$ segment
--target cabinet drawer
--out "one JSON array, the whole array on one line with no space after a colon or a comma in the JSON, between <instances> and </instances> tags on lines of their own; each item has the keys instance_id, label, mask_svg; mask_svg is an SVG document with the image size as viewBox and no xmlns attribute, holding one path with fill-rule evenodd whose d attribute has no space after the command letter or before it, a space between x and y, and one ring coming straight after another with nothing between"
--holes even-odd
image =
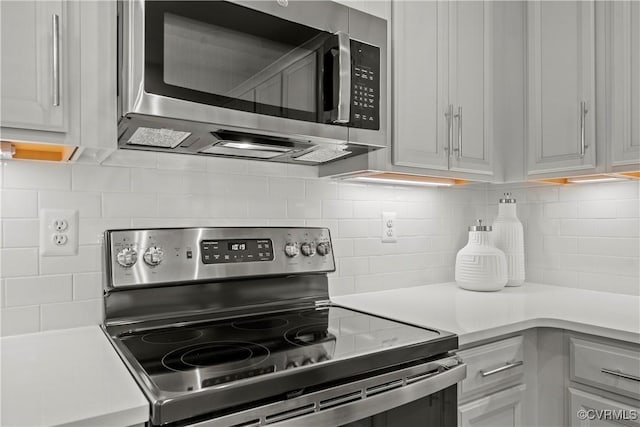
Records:
<instances>
[{"instance_id":1,"label":"cabinet drawer","mask_svg":"<svg viewBox=\"0 0 640 427\"><path fill-rule=\"evenodd\" d=\"M640 411L640 407L636 406L630 406L626 404L600 396L569 387L569 404L570 410L569 417L571 426L578 426L582 427L611 425L612 426L626 425L631 426L640 426L640 421L638 418L638 411Z\"/></svg>"},{"instance_id":2,"label":"cabinet drawer","mask_svg":"<svg viewBox=\"0 0 640 427\"><path fill-rule=\"evenodd\" d=\"M467 377L461 382L460 391L460 397L463 398L467 395L503 382L523 374L523 339L521 335L503 340L469 349L458 352L458 354L464 361L467 365Z\"/></svg>"},{"instance_id":3,"label":"cabinet drawer","mask_svg":"<svg viewBox=\"0 0 640 427\"><path fill-rule=\"evenodd\" d=\"M640 349L634 349L582 339L570 336L570 370L571 380L604 389L627 396L640 398Z\"/></svg>"}]
</instances>

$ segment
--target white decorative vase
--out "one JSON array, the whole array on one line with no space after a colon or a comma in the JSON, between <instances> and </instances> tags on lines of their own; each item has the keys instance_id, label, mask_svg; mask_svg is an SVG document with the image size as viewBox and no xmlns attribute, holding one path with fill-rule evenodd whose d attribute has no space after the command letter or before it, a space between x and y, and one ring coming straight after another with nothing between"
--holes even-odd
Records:
<instances>
[{"instance_id":1,"label":"white decorative vase","mask_svg":"<svg viewBox=\"0 0 640 427\"><path fill-rule=\"evenodd\" d=\"M507 265L504 253L493 245L490 235L491 226L482 225L482 220L478 220L477 225L469 227L469 242L456 254L455 279L460 288L476 291L497 291L503 289L507 282Z\"/></svg>"},{"instance_id":2,"label":"white decorative vase","mask_svg":"<svg viewBox=\"0 0 640 427\"><path fill-rule=\"evenodd\" d=\"M505 193L505 197L499 200L499 210L498 215L493 224L493 237L495 246L504 252L506 257L508 281L506 286L521 286L525 280L525 259L524 248L523 227L516 215L516 200L511 197L510 193Z\"/></svg>"}]
</instances>

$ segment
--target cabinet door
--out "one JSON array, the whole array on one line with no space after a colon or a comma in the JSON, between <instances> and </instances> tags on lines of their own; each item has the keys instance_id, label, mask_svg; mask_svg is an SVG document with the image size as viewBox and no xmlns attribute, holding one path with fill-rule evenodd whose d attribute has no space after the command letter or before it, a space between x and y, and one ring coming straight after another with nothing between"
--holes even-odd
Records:
<instances>
[{"instance_id":1,"label":"cabinet door","mask_svg":"<svg viewBox=\"0 0 640 427\"><path fill-rule=\"evenodd\" d=\"M65 95L67 85L65 79L65 43L68 26L64 12L65 6L62 1L0 1L2 62L1 69L1 125L5 127L60 132L65 132L67 124L65 110L67 99Z\"/></svg>"},{"instance_id":2,"label":"cabinet door","mask_svg":"<svg viewBox=\"0 0 640 427\"><path fill-rule=\"evenodd\" d=\"M549 1L545 2L527 2L528 30L528 119L527 127L528 145L528 175L543 174L566 175L576 171L595 168L595 104L594 100L595 84L595 34L594 5L592 1Z\"/></svg>"},{"instance_id":3,"label":"cabinet door","mask_svg":"<svg viewBox=\"0 0 640 427\"><path fill-rule=\"evenodd\" d=\"M490 427L514 427L523 425L522 408L525 388L525 385L519 385L490 395L463 405L459 406L459 420L458 425L461 427L477 427L481 426Z\"/></svg>"},{"instance_id":4,"label":"cabinet door","mask_svg":"<svg viewBox=\"0 0 640 427\"><path fill-rule=\"evenodd\" d=\"M569 387L569 418L571 426L581 427L600 426L598 427L627 425L630 426L636 426L640 425L640 421L637 415L640 409L629 405Z\"/></svg>"},{"instance_id":5,"label":"cabinet door","mask_svg":"<svg viewBox=\"0 0 640 427\"><path fill-rule=\"evenodd\" d=\"M448 155L445 149L448 145L448 130L446 116L448 101L448 74L447 29L448 4L443 2L399 2L392 2L392 29L394 90L393 103L393 161L394 165L448 170Z\"/></svg>"},{"instance_id":6,"label":"cabinet door","mask_svg":"<svg viewBox=\"0 0 640 427\"><path fill-rule=\"evenodd\" d=\"M473 1L451 1L449 8L449 98L453 108L453 139L450 169L468 172L492 174L491 156L493 110L493 21L493 2Z\"/></svg>"},{"instance_id":7,"label":"cabinet door","mask_svg":"<svg viewBox=\"0 0 640 427\"><path fill-rule=\"evenodd\" d=\"M612 40L611 47L612 51L611 90L611 118L612 122L611 131L612 166L637 165L640 161L640 3L633 1L622 1L620 2L611 2L612 11Z\"/></svg>"}]
</instances>

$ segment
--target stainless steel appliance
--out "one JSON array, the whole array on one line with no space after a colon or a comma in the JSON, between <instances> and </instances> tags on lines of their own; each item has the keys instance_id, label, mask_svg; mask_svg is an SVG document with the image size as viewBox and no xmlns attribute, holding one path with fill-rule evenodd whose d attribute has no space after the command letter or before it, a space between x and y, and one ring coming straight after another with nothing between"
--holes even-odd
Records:
<instances>
[{"instance_id":1,"label":"stainless steel appliance","mask_svg":"<svg viewBox=\"0 0 640 427\"><path fill-rule=\"evenodd\" d=\"M387 74L387 21L330 1L283 0L245 1L123 0L119 4L119 148L248 158L271 161L307 164L318 164L361 154L387 145Z\"/></svg>"},{"instance_id":2,"label":"stainless steel appliance","mask_svg":"<svg viewBox=\"0 0 640 427\"><path fill-rule=\"evenodd\" d=\"M112 230L105 232L105 319L103 328L151 403L150 426L272 426L449 426L457 424L457 383L466 375L466 366L451 352L457 348L457 336L447 332L418 327L333 305L328 298L327 273L335 270L332 245L328 229L318 228L190 228Z\"/></svg>"}]
</instances>

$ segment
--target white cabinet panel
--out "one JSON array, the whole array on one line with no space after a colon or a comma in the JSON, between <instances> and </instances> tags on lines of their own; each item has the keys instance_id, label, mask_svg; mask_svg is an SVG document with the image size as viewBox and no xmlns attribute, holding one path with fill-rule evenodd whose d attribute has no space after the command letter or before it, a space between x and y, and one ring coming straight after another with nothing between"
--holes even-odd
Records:
<instances>
[{"instance_id":1,"label":"white cabinet panel","mask_svg":"<svg viewBox=\"0 0 640 427\"><path fill-rule=\"evenodd\" d=\"M595 85L595 29L594 4L590 1L556 1L552 2L527 2L528 36L528 175L595 168L595 105L594 101Z\"/></svg>"},{"instance_id":2,"label":"white cabinet panel","mask_svg":"<svg viewBox=\"0 0 640 427\"><path fill-rule=\"evenodd\" d=\"M582 427L631 426L636 426L640 425L640 420L637 415L640 411L640 408L630 406L620 402L569 387L569 417L571 426ZM636 416L632 416L635 412Z\"/></svg>"},{"instance_id":3,"label":"white cabinet panel","mask_svg":"<svg viewBox=\"0 0 640 427\"><path fill-rule=\"evenodd\" d=\"M612 29L611 58L612 62L611 69L611 146L612 166L633 165L637 167L640 162L640 2L634 1L611 2L611 25Z\"/></svg>"},{"instance_id":4,"label":"white cabinet panel","mask_svg":"<svg viewBox=\"0 0 640 427\"><path fill-rule=\"evenodd\" d=\"M474 427L478 426L493 427L514 427L523 425L522 408L525 388L525 385L520 385L490 395L486 397L468 403L459 407L459 420L458 425L461 427Z\"/></svg>"},{"instance_id":5,"label":"white cabinet panel","mask_svg":"<svg viewBox=\"0 0 640 427\"><path fill-rule=\"evenodd\" d=\"M1 125L7 127L64 132L67 125L65 110L67 103L67 69L64 59L69 54L67 46L68 36L68 18L62 1L4 1L0 3L2 51L1 80Z\"/></svg>"},{"instance_id":6,"label":"white cabinet panel","mask_svg":"<svg viewBox=\"0 0 640 427\"><path fill-rule=\"evenodd\" d=\"M394 127L393 160L394 165L425 169L458 171L479 174L492 174L491 155L493 112L493 59L492 55L493 37L493 2L452 1L448 2L393 2L394 92Z\"/></svg>"},{"instance_id":7,"label":"white cabinet panel","mask_svg":"<svg viewBox=\"0 0 640 427\"><path fill-rule=\"evenodd\" d=\"M446 43L448 26L446 22L448 5L442 2L417 2L393 2L393 44L394 50L393 71L395 76L393 121L395 130L393 146L394 164L404 166L437 169L448 169L447 146L448 131L444 114L447 110L448 101L447 84L448 76Z\"/></svg>"}]
</instances>

